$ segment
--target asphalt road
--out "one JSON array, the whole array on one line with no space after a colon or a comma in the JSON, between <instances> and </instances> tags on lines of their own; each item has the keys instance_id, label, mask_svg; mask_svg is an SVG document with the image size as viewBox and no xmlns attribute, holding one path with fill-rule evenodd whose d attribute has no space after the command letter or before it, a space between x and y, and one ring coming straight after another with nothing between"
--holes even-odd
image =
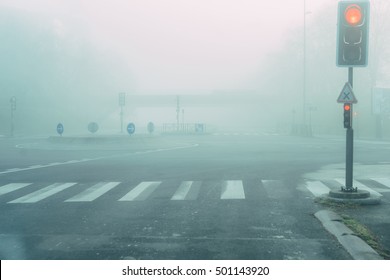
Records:
<instances>
[{"instance_id":1,"label":"asphalt road","mask_svg":"<svg viewBox=\"0 0 390 280\"><path fill-rule=\"evenodd\" d=\"M280 259L352 259L348 253L313 215L325 207L315 202L315 194L306 187L307 181L332 180L340 167L329 173L320 172L327 166L343 164L346 145L343 138L303 138L281 135L249 133L188 136L57 138L30 138L0 139L0 259ZM389 144L384 142L357 141L355 147L355 160L361 165L387 165L390 154ZM381 185L384 197L388 199L385 185ZM327 174L324 179L314 174Z\"/></svg>"}]
</instances>

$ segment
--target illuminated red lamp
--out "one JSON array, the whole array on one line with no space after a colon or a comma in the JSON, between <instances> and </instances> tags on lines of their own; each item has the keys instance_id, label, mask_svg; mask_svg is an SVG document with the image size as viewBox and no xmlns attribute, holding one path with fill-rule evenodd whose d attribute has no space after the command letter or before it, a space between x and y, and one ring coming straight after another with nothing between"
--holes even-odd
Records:
<instances>
[{"instance_id":1,"label":"illuminated red lamp","mask_svg":"<svg viewBox=\"0 0 390 280\"><path fill-rule=\"evenodd\" d=\"M344 16L347 23L352 26L356 26L361 23L363 17L362 12L362 10L360 6L356 4L351 4L345 9Z\"/></svg>"}]
</instances>

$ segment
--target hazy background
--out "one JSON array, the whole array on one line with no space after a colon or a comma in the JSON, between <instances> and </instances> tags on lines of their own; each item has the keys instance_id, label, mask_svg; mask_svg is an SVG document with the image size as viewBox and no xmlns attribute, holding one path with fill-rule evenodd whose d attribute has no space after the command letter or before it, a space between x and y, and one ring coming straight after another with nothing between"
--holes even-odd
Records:
<instances>
[{"instance_id":1,"label":"hazy background","mask_svg":"<svg viewBox=\"0 0 390 280\"><path fill-rule=\"evenodd\" d=\"M347 69L335 66L337 9L338 0L306 0L306 13L303 0L262 1L258 0L114 0L107 1L90 0L0 0L0 135L9 135L11 120L10 97L16 96L17 106L14 116L15 135L55 135L57 122L63 123L67 134L87 133L87 124L93 120L100 125L99 133L118 133L120 129L120 108L118 104L118 94L125 91L124 123L133 122L140 128L152 120L159 130L163 123L176 123L177 96L180 98L180 122L203 123L215 131L256 131L289 133L293 127L302 125L304 107L307 124L311 126L314 134L343 134L342 107L336 100L347 78ZM359 103L355 107L354 125L357 137L376 137L379 123L384 137L390 135L389 114L383 113L379 116L372 115L372 87L390 88L389 50L390 36L390 3L385 0L371 1L370 47L369 67L355 69L354 90ZM304 41L306 48L306 65L303 61ZM306 66L306 83L302 72Z\"/></svg>"}]
</instances>

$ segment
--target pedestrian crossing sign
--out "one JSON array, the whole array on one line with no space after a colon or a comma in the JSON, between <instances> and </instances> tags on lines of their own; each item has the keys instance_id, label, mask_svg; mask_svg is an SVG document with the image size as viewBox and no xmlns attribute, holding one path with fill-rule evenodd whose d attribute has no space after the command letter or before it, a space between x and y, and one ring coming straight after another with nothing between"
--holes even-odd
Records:
<instances>
[{"instance_id":1,"label":"pedestrian crossing sign","mask_svg":"<svg viewBox=\"0 0 390 280\"><path fill-rule=\"evenodd\" d=\"M357 103L357 100L355 96L354 95L352 87L350 83L348 81L344 86L337 100L338 103L347 103L351 104L353 103Z\"/></svg>"}]
</instances>

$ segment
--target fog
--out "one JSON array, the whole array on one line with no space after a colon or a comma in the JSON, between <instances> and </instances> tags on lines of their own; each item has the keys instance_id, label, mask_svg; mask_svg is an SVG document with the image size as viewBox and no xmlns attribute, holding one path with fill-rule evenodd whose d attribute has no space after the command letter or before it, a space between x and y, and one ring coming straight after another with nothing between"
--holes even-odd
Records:
<instances>
[{"instance_id":1,"label":"fog","mask_svg":"<svg viewBox=\"0 0 390 280\"><path fill-rule=\"evenodd\" d=\"M212 131L259 131L284 133L299 132L304 122L316 134L343 134L342 107L336 100L347 79L347 69L335 67L336 41L337 1L322 1L306 0L306 13L303 0L269 1L208 0L124 1L73 1L59 0L19 1L3 0L0 6L0 135L10 135L12 121L15 135L55 135L58 122L64 123L66 134L87 134L87 124L93 121L99 123L99 134L120 133L120 118L119 93L126 93L126 102L123 108L123 123L134 122L143 131L149 121L154 122L158 131L166 123L204 123ZM369 67L355 69L354 90L359 103L355 107L355 129L358 137L376 137L379 121L384 136L390 136L389 114L372 115L372 88L390 88L389 64L390 56L387 46L390 41L390 24L386 20L390 12L390 4L383 0L371 1L370 46ZM11 113L11 97L16 97L16 110Z\"/></svg>"}]
</instances>

